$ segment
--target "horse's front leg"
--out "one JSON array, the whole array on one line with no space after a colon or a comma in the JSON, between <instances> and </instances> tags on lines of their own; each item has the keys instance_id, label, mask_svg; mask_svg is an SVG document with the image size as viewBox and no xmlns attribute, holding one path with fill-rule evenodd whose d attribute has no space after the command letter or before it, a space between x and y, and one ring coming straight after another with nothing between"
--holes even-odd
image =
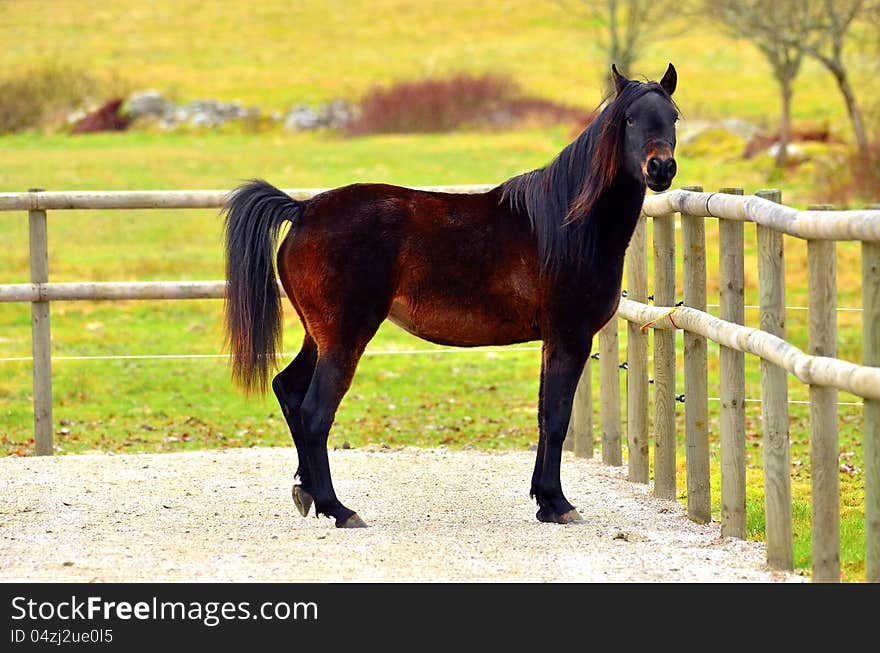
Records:
<instances>
[{"instance_id":1,"label":"horse's front leg","mask_svg":"<svg viewBox=\"0 0 880 653\"><path fill-rule=\"evenodd\" d=\"M544 445L537 461L532 490L539 507L536 517L542 522L569 523L584 521L564 496L561 485L560 470L563 443L567 433L575 391L590 351L590 339L585 343L567 343L545 340L543 348L542 371L542 390L539 402L539 419L540 437Z\"/></svg>"}]
</instances>

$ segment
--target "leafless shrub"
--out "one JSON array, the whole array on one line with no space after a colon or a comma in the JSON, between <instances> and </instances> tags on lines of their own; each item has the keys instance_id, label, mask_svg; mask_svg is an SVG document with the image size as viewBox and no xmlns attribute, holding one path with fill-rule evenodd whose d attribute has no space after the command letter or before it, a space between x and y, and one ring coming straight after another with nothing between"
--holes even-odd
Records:
<instances>
[{"instance_id":1,"label":"leafless shrub","mask_svg":"<svg viewBox=\"0 0 880 653\"><path fill-rule=\"evenodd\" d=\"M367 93L360 105L359 115L347 127L348 134L444 132L466 127L491 127L506 126L529 117L536 117L547 122L561 122L576 119L582 111L544 99L524 95L516 83L509 77L497 75L472 76L465 73L442 79L432 78L398 83L386 88L377 88Z\"/></svg>"}]
</instances>

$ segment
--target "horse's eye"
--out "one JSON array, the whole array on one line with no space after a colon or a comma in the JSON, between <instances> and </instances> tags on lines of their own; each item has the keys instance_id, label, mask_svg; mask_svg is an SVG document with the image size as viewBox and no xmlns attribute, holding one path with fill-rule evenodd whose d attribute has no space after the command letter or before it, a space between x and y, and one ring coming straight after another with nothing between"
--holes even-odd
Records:
<instances>
[{"instance_id":1,"label":"horse's eye","mask_svg":"<svg viewBox=\"0 0 880 653\"><path fill-rule=\"evenodd\" d=\"M626 120L626 124L629 126L634 126L636 121L635 120L632 116L627 116Z\"/></svg>"}]
</instances>

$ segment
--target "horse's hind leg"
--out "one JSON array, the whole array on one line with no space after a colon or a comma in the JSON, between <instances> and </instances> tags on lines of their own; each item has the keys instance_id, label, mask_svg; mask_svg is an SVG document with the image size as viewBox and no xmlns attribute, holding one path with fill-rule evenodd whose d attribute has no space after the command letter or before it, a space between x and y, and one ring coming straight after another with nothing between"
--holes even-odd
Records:
<instances>
[{"instance_id":1,"label":"horse's hind leg","mask_svg":"<svg viewBox=\"0 0 880 653\"><path fill-rule=\"evenodd\" d=\"M353 378L358 361L363 348L356 349L339 347L320 352L312 380L301 407L302 423L304 427L308 482L305 486L314 500L316 513L326 515L335 519L337 527L362 527L366 525L355 512L344 506L336 496L331 477L327 447L328 434L338 407Z\"/></svg>"},{"instance_id":2,"label":"horse's hind leg","mask_svg":"<svg viewBox=\"0 0 880 653\"><path fill-rule=\"evenodd\" d=\"M301 350L290 364L273 378L272 387L280 405L297 450L298 466L295 477L301 484L295 484L292 490L293 499L303 517L307 516L312 504L312 500L309 494L303 490L303 485L309 487L308 470L306 462L305 440L300 412L300 408L312 378L317 360L317 346L314 340L306 333Z\"/></svg>"}]
</instances>

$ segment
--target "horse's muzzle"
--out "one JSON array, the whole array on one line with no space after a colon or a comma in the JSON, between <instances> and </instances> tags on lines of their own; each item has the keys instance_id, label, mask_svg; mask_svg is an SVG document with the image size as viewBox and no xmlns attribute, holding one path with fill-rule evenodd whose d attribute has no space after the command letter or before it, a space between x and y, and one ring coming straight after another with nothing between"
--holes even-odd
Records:
<instances>
[{"instance_id":1,"label":"horse's muzzle","mask_svg":"<svg viewBox=\"0 0 880 653\"><path fill-rule=\"evenodd\" d=\"M653 156L647 159L644 169L646 183L652 191L665 191L670 187L673 179L677 171L677 166L675 160L671 157Z\"/></svg>"}]
</instances>

